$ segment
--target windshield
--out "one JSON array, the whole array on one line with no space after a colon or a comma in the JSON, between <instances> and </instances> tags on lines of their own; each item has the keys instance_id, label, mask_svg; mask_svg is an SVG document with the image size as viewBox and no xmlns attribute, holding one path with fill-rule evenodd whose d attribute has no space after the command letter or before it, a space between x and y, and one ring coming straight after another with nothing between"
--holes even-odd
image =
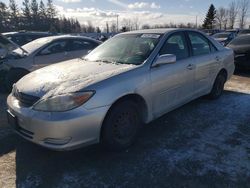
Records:
<instances>
[{"instance_id":1,"label":"windshield","mask_svg":"<svg viewBox=\"0 0 250 188\"><path fill-rule=\"evenodd\" d=\"M221 33L213 35L214 38L226 38L231 34L229 33Z\"/></svg>"},{"instance_id":2,"label":"windshield","mask_svg":"<svg viewBox=\"0 0 250 188\"><path fill-rule=\"evenodd\" d=\"M110 39L98 47L85 57L85 60L92 61L98 61L118 63L127 64L132 64L137 65L141 64L146 60L153 50L157 44L161 36L160 34L124 34Z\"/></svg>"},{"instance_id":3,"label":"windshield","mask_svg":"<svg viewBox=\"0 0 250 188\"><path fill-rule=\"evenodd\" d=\"M45 44L48 44L51 40L52 39L44 38L41 38L37 39L22 46L22 48L30 54L32 53L41 47ZM14 53L22 54L23 52L22 50L18 48L19 49L14 50Z\"/></svg>"},{"instance_id":4,"label":"windshield","mask_svg":"<svg viewBox=\"0 0 250 188\"><path fill-rule=\"evenodd\" d=\"M239 37L233 40L230 44L231 45L250 45L250 36L242 36L244 37Z\"/></svg>"}]
</instances>

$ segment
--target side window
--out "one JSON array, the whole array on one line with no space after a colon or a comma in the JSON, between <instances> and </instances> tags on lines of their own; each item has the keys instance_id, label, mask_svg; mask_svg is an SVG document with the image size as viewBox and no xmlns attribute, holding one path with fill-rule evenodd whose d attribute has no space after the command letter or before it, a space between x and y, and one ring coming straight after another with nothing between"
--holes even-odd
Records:
<instances>
[{"instance_id":1,"label":"side window","mask_svg":"<svg viewBox=\"0 0 250 188\"><path fill-rule=\"evenodd\" d=\"M209 54L210 52L210 45L208 41L205 37L198 33L193 32L189 32L188 35L190 39L191 44L194 57L195 56Z\"/></svg>"},{"instance_id":2,"label":"side window","mask_svg":"<svg viewBox=\"0 0 250 188\"><path fill-rule=\"evenodd\" d=\"M189 54L187 45L185 37L185 35L181 32L174 34L167 39L167 40L160 51L159 55L168 54L172 54L176 55L177 60L180 60L189 57Z\"/></svg>"},{"instance_id":3,"label":"side window","mask_svg":"<svg viewBox=\"0 0 250 188\"><path fill-rule=\"evenodd\" d=\"M65 52L66 50L66 43L68 43L64 40L65 41L58 41L54 42L48 46L39 53L39 55L48 55L58 53Z\"/></svg>"},{"instance_id":4,"label":"side window","mask_svg":"<svg viewBox=\"0 0 250 188\"><path fill-rule=\"evenodd\" d=\"M69 45L67 49L69 51L85 50L89 50L92 49L97 46L97 44L96 46L93 42L85 40L72 40Z\"/></svg>"}]
</instances>

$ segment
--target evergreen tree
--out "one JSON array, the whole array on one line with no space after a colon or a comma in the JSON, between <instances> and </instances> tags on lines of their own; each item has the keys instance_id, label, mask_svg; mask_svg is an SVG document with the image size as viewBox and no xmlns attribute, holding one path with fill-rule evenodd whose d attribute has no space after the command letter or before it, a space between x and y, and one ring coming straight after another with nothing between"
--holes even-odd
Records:
<instances>
[{"instance_id":1,"label":"evergreen tree","mask_svg":"<svg viewBox=\"0 0 250 188\"><path fill-rule=\"evenodd\" d=\"M213 4L211 4L208 11L205 19L203 24L203 28L206 29L213 29L213 25L215 21L216 15L216 10Z\"/></svg>"},{"instance_id":2,"label":"evergreen tree","mask_svg":"<svg viewBox=\"0 0 250 188\"><path fill-rule=\"evenodd\" d=\"M9 24L7 20L8 16L7 6L2 2L0 2L0 32L3 32L8 30Z\"/></svg>"},{"instance_id":3,"label":"evergreen tree","mask_svg":"<svg viewBox=\"0 0 250 188\"><path fill-rule=\"evenodd\" d=\"M22 29L28 29L28 30L30 29L31 21L31 16L30 5L29 0L24 0L23 2L23 6L22 10L24 19L23 23L24 21L23 25L24 23L24 28Z\"/></svg>"},{"instance_id":4,"label":"evergreen tree","mask_svg":"<svg viewBox=\"0 0 250 188\"><path fill-rule=\"evenodd\" d=\"M31 14L32 24L33 28L32 26L33 29L37 28L37 25L39 25L38 20L39 20L38 5L37 1L36 0L32 0L30 6Z\"/></svg>"},{"instance_id":5,"label":"evergreen tree","mask_svg":"<svg viewBox=\"0 0 250 188\"><path fill-rule=\"evenodd\" d=\"M51 20L55 19L56 15L56 11L54 6L52 0L48 0L47 4L47 8L46 13L47 11L47 17Z\"/></svg>"},{"instance_id":6,"label":"evergreen tree","mask_svg":"<svg viewBox=\"0 0 250 188\"><path fill-rule=\"evenodd\" d=\"M41 0L39 4L39 7L38 12L39 16L41 19L45 19L47 17L46 14L46 8L42 0Z\"/></svg>"},{"instance_id":7,"label":"evergreen tree","mask_svg":"<svg viewBox=\"0 0 250 188\"><path fill-rule=\"evenodd\" d=\"M12 29L17 30L18 30L18 26L19 20L18 21L19 16L19 12L18 7L15 1L16 0L9 0L9 5L10 13L9 11L10 17L10 24L12 28Z\"/></svg>"},{"instance_id":8,"label":"evergreen tree","mask_svg":"<svg viewBox=\"0 0 250 188\"><path fill-rule=\"evenodd\" d=\"M38 14L39 16L39 26L36 26L40 29L39 30L43 31L47 31L49 30L49 26L46 12L46 8L42 0L41 0L39 4Z\"/></svg>"}]
</instances>

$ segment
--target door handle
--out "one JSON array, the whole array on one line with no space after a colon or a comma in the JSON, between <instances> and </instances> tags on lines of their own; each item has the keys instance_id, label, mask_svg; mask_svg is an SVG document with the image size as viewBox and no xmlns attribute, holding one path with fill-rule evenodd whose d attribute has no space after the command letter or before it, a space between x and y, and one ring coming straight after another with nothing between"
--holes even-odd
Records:
<instances>
[{"instance_id":1,"label":"door handle","mask_svg":"<svg viewBox=\"0 0 250 188\"><path fill-rule=\"evenodd\" d=\"M221 60L219 56L216 56L215 60L218 62Z\"/></svg>"},{"instance_id":2,"label":"door handle","mask_svg":"<svg viewBox=\"0 0 250 188\"><path fill-rule=\"evenodd\" d=\"M194 65L193 64L189 64L187 67L187 69L192 70L194 69Z\"/></svg>"}]
</instances>

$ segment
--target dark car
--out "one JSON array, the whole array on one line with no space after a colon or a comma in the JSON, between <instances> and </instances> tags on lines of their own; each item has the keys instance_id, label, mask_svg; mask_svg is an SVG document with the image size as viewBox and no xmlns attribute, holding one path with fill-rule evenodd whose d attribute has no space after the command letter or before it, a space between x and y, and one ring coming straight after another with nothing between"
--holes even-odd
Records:
<instances>
[{"instance_id":1,"label":"dark car","mask_svg":"<svg viewBox=\"0 0 250 188\"><path fill-rule=\"evenodd\" d=\"M20 32L12 32L2 33L2 35L3 35L12 41L20 46L24 46L23 45L28 43L34 40L39 38L46 37L54 35L54 34L47 32L30 32L22 31Z\"/></svg>"},{"instance_id":2,"label":"dark car","mask_svg":"<svg viewBox=\"0 0 250 188\"><path fill-rule=\"evenodd\" d=\"M241 69L250 69L250 35L243 35L236 38L226 46L234 50L235 56L235 62L236 68Z\"/></svg>"},{"instance_id":3,"label":"dark car","mask_svg":"<svg viewBox=\"0 0 250 188\"><path fill-rule=\"evenodd\" d=\"M242 35L246 35L250 34L250 29L243 29L245 30L241 30L238 34L239 36Z\"/></svg>"},{"instance_id":4,"label":"dark car","mask_svg":"<svg viewBox=\"0 0 250 188\"><path fill-rule=\"evenodd\" d=\"M235 33L229 32L224 32L222 33L217 33L211 36L215 39L215 40L219 42L223 45L225 46L236 37Z\"/></svg>"}]
</instances>

